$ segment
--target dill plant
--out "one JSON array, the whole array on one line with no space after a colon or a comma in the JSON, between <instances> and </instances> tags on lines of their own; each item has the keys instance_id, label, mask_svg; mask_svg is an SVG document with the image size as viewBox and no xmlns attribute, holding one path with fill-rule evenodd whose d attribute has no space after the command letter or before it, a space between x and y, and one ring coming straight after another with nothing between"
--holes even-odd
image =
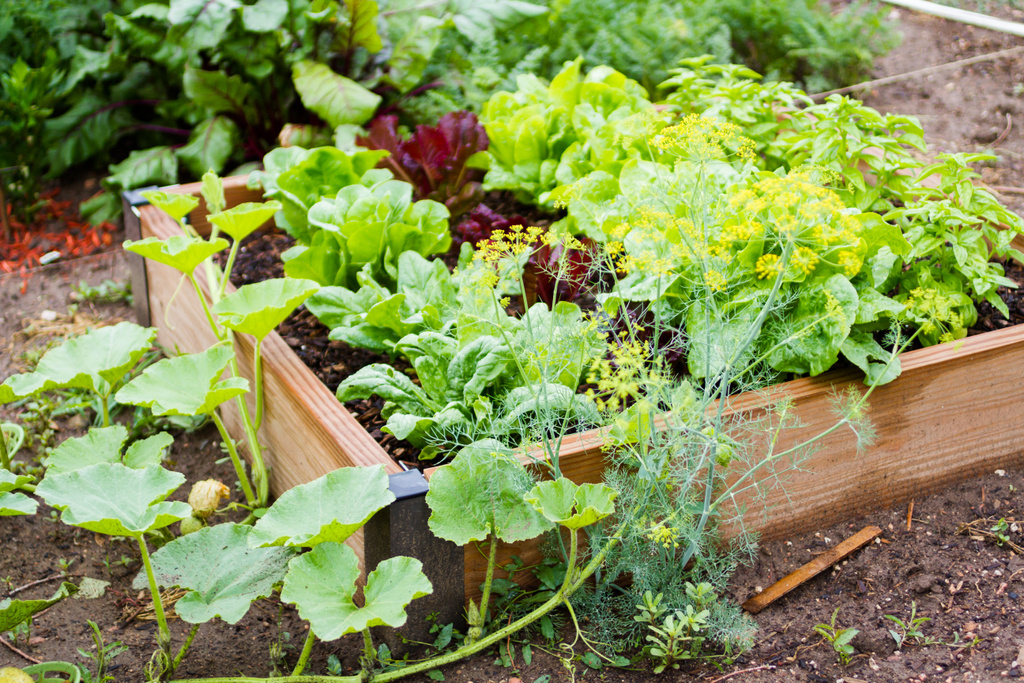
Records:
<instances>
[{"instance_id":1,"label":"dill plant","mask_svg":"<svg viewBox=\"0 0 1024 683\"><path fill-rule=\"evenodd\" d=\"M588 529L592 553L613 544L593 586L576 592L572 601L593 629L588 645L604 652L600 643L658 644L645 650L665 667L683 659L704 656L706 640L730 652L750 646L753 624L731 603L717 599L736 564L750 557L756 538L744 529L743 514L749 504L784 482L785 471L798 465L824 434L796 446L782 448L780 435L796 424L789 403L766 399L759 414L732 408L732 397L779 378L768 360L792 347L830 345L829 337L849 328L857 315L842 286L820 288L820 296L807 298L810 282L855 275L863 263L861 227L826 184L833 176L810 169L787 175L759 173L753 163L753 145L738 126L692 115L671 126L647 112L624 128L627 143L641 143L651 159L649 191L627 210L601 251L604 268L615 276L611 291L597 295L611 315L605 330L607 354L591 363L588 394L608 427L606 483L618 492L615 522ZM862 445L871 439L864 413L868 391L838 398L835 424L827 433L849 427ZM645 595L661 595L661 620L630 618ZM905 341L896 329L892 347L874 379L884 378ZM667 360L674 351L687 358L688 372L678 373ZM667 646L666 634L683 634L691 647ZM572 201L573 188L561 200Z\"/></svg>"}]
</instances>

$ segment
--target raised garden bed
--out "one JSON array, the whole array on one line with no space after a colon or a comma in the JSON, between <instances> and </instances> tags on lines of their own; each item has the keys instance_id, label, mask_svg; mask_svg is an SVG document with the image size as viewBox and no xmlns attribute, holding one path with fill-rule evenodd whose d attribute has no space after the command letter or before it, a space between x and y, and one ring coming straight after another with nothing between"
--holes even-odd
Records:
<instances>
[{"instance_id":1,"label":"raised garden bed","mask_svg":"<svg viewBox=\"0 0 1024 683\"><path fill-rule=\"evenodd\" d=\"M766 472L760 496L741 500L746 528L770 539L824 526L873 509L890 506L939 490L955 482L1020 462L1024 441L1024 424L1017 418L1016 391L1024 382L1024 325L905 353L902 357L902 374L897 380L874 391L868 414L877 436L872 446L859 452L849 431L830 433L777 487ZM418 539L417 529L426 529L425 481L417 471L405 473L274 332L264 342L266 417L260 435L267 448L271 487L275 495L345 465L382 465L391 475L399 502L350 540L368 567L392 553L418 554L446 587L435 584L434 604L443 605L445 595L477 596L487 562L472 545L455 552L444 541ZM153 262L133 265L133 282L140 323L157 326L159 344L188 353L205 349L214 341L194 293L185 287L175 297L179 274ZM799 379L730 399L733 413L757 414L777 399L789 399L800 426L783 431L779 450L804 441L834 424L833 397L845 389L864 390L859 371L832 371L814 378ZM565 438L559 462L564 474L578 483L598 481L605 465L600 432L587 432ZM136 206L128 223L129 238L168 237L180 231L174 220L153 206ZM224 180L228 206L261 199L260 193L247 189L244 176ZM504 550L529 562L537 557L535 546L513 546ZM239 337L242 372L249 375L250 341ZM192 225L201 232L208 226L201 207L191 214ZM238 417L229 407L223 416L230 431L240 432ZM199 184L174 186L167 191L199 195ZM452 565L462 560L464 572Z\"/></svg>"}]
</instances>

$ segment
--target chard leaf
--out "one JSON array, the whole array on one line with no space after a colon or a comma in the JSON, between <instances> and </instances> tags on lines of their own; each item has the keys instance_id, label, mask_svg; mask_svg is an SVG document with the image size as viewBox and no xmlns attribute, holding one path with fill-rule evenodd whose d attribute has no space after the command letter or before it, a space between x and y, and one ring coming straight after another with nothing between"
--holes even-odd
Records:
<instances>
[{"instance_id":1,"label":"chard leaf","mask_svg":"<svg viewBox=\"0 0 1024 683\"><path fill-rule=\"evenodd\" d=\"M355 124L362 125L371 119L381 101L381 97L355 82L332 71L327 65L307 60L302 60L293 65L292 72L294 85L304 105L323 119L333 128L345 124Z\"/></svg>"},{"instance_id":2,"label":"chard leaf","mask_svg":"<svg viewBox=\"0 0 1024 683\"><path fill-rule=\"evenodd\" d=\"M167 16L168 21L176 27L181 27L185 44L192 51L215 48L223 41L234 16L234 11L243 4L237 0L171 0Z\"/></svg>"},{"instance_id":3,"label":"chard leaf","mask_svg":"<svg viewBox=\"0 0 1024 683\"><path fill-rule=\"evenodd\" d=\"M505 542L511 543L534 538L553 526L534 509L524 504L523 497L533 486L533 478L516 459L504 453L505 448L497 441L482 441L462 449L452 463L438 470L431 479L426 501L432 512L428 522L430 529L435 535L460 545L487 539L491 535Z\"/></svg>"},{"instance_id":4,"label":"chard leaf","mask_svg":"<svg viewBox=\"0 0 1024 683\"><path fill-rule=\"evenodd\" d=\"M20 600L6 599L0 602L0 632L5 632L12 629L39 612L74 594L78 589L75 585L64 581L54 595L49 600Z\"/></svg>"},{"instance_id":5,"label":"chard leaf","mask_svg":"<svg viewBox=\"0 0 1024 683\"><path fill-rule=\"evenodd\" d=\"M128 436L127 429L120 425L105 428L91 428L85 436L67 439L54 449L46 459L47 475L67 472L100 463L122 463L126 466L135 469L142 469L151 465L159 465L166 448L173 442L173 437L166 433L160 433L132 444L122 458L122 451Z\"/></svg>"},{"instance_id":6,"label":"chard leaf","mask_svg":"<svg viewBox=\"0 0 1024 683\"><path fill-rule=\"evenodd\" d=\"M139 360L151 346L156 335L156 330L127 322L123 322L116 325L100 328L74 338L47 352L39 362L34 372L11 376L3 384L8 388L0 393L0 400L12 401L14 397L27 396L57 388L85 388L105 395Z\"/></svg>"},{"instance_id":7,"label":"chard leaf","mask_svg":"<svg viewBox=\"0 0 1024 683\"><path fill-rule=\"evenodd\" d=\"M530 504L547 519L555 523L573 530L591 525L615 512L614 501L618 492L603 484L589 484L577 485L567 478L563 477L555 481L546 481L538 483L525 497L525 501Z\"/></svg>"},{"instance_id":8,"label":"chard leaf","mask_svg":"<svg viewBox=\"0 0 1024 683\"><path fill-rule=\"evenodd\" d=\"M46 476L35 492L51 506L62 510L62 522L101 534L139 538L147 531L160 529L192 514L187 503L163 500L186 480L184 475L155 466L142 469L133 469L117 463L101 463L68 472Z\"/></svg>"},{"instance_id":9,"label":"chard leaf","mask_svg":"<svg viewBox=\"0 0 1024 683\"><path fill-rule=\"evenodd\" d=\"M401 627L407 620L405 608L412 600L433 593L433 588L422 571L422 562L408 557L395 557L383 561L368 575L363 593L364 604L361 608L354 603L359 574L358 559L350 547L337 543L325 543L290 561L281 596L283 601L296 605L302 618L308 620L313 631L322 640L328 641L375 626Z\"/></svg>"},{"instance_id":10,"label":"chard leaf","mask_svg":"<svg viewBox=\"0 0 1024 683\"><path fill-rule=\"evenodd\" d=\"M215 116L201 122L195 129L184 146L175 150L175 154L194 176L200 176L209 171L221 173L238 148L240 136L238 126L230 119L225 116Z\"/></svg>"},{"instance_id":11,"label":"chard leaf","mask_svg":"<svg viewBox=\"0 0 1024 683\"><path fill-rule=\"evenodd\" d=\"M185 217L199 204L199 200L192 195L177 193L168 193L156 190L141 192L142 196L154 206L168 214L178 222Z\"/></svg>"},{"instance_id":12,"label":"chard leaf","mask_svg":"<svg viewBox=\"0 0 1024 683\"><path fill-rule=\"evenodd\" d=\"M289 277L268 280L243 286L217 303L212 310L218 316L221 324L234 331L255 336L259 340L263 339L281 323L300 304L319 289L319 284L311 280L299 279Z\"/></svg>"},{"instance_id":13,"label":"chard leaf","mask_svg":"<svg viewBox=\"0 0 1024 683\"><path fill-rule=\"evenodd\" d=\"M388 62L389 67L387 78L401 93L409 92L419 83L427 66L441 39L446 22L440 19L425 14L416 18L410 29L401 36L395 44Z\"/></svg>"},{"instance_id":14,"label":"chard leaf","mask_svg":"<svg viewBox=\"0 0 1024 683\"><path fill-rule=\"evenodd\" d=\"M175 539L152 555L153 570L158 584L163 587L180 587L190 591L175 604L175 611L184 621L194 624L203 623L217 617L230 624L235 624L246 614L252 601L272 594L274 585L284 579L286 567L294 552L283 548L249 548L248 539L252 527L229 523L209 527ZM146 573L141 571L133 583L136 589L149 588Z\"/></svg>"},{"instance_id":15,"label":"chard leaf","mask_svg":"<svg viewBox=\"0 0 1024 683\"><path fill-rule=\"evenodd\" d=\"M151 237L138 241L127 240L122 244L125 250L171 267L189 276L199 264L212 255L228 247L228 242L220 237L211 243L201 238L184 235L175 235L165 240Z\"/></svg>"},{"instance_id":16,"label":"chard leaf","mask_svg":"<svg viewBox=\"0 0 1024 683\"><path fill-rule=\"evenodd\" d=\"M178 179L178 161L173 148L168 146L159 146L151 148L133 151L124 161L109 166L110 175L103 179L102 183L105 188L114 192L118 192L126 189L155 184L160 186L175 184Z\"/></svg>"},{"instance_id":17,"label":"chard leaf","mask_svg":"<svg viewBox=\"0 0 1024 683\"><path fill-rule=\"evenodd\" d=\"M256 4L243 7L242 12L242 23L245 30L255 33L267 33L272 32L279 28L288 15L289 6L287 0L257 0Z\"/></svg>"},{"instance_id":18,"label":"chard leaf","mask_svg":"<svg viewBox=\"0 0 1024 683\"><path fill-rule=\"evenodd\" d=\"M250 546L292 546L313 547L324 542L342 542L367 522L375 513L395 500L388 487L388 477L382 466L367 467L344 467L329 473L311 482L294 487L283 494L257 522L249 539Z\"/></svg>"},{"instance_id":19,"label":"chard leaf","mask_svg":"<svg viewBox=\"0 0 1024 683\"><path fill-rule=\"evenodd\" d=\"M269 220L278 211L282 209L282 203L275 201L268 201L262 203L248 202L237 205L227 210L212 214L208 217L209 221L234 240L239 242L243 240Z\"/></svg>"},{"instance_id":20,"label":"chard leaf","mask_svg":"<svg viewBox=\"0 0 1024 683\"><path fill-rule=\"evenodd\" d=\"M223 71L209 71L186 66L183 78L183 85L186 97L196 106L208 110L210 114L227 114L244 115L249 107L249 101L252 94L252 86L239 75L230 76Z\"/></svg>"},{"instance_id":21,"label":"chard leaf","mask_svg":"<svg viewBox=\"0 0 1024 683\"><path fill-rule=\"evenodd\" d=\"M248 391L248 382L243 378L230 377L224 380L219 379L221 375L233 356L233 349L219 344L197 354L189 354L162 360L149 367L117 393L116 400L120 403L150 407L154 415L187 415L192 416L211 413L221 403Z\"/></svg>"},{"instance_id":22,"label":"chard leaf","mask_svg":"<svg viewBox=\"0 0 1024 683\"><path fill-rule=\"evenodd\" d=\"M22 487L22 486L31 484L34 480L33 476L23 475L16 475L8 470L0 468L0 493L5 493L13 491Z\"/></svg>"},{"instance_id":23,"label":"chard leaf","mask_svg":"<svg viewBox=\"0 0 1024 683\"><path fill-rule=\"evenodd\" d=\"M341 52L349 52L361 46L371 53L377 53L384 47L376 28L376 19L378 15L378 4L372 0L343 0L348 12L349 26L342 32L343 38Z\"/></svg>"}]
</instances>

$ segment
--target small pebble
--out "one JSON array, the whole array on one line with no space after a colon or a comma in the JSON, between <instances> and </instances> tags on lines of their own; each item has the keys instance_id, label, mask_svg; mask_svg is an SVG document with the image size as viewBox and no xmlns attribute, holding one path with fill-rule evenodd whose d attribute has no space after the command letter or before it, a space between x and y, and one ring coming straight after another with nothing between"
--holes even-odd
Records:
<instances>
[{"instance_id":1,"label":"small pebble","mask_svg":"<svg viewBox=\"0 0 1024 683\"><path fill-rule=\"evenodd\" d=\"M1014 592L1015 591L1011 591L1007 593L1008 597L1015 600L1018 598L1018 593Z\"/></svg>"},{"instance_id":2,"label":"small pebble","mask_svg":"<svg viewBox=\"0 0 1024 683\"><path fill-rule=\"evenodd\" d=\"M57 319L58 315L55 311L50 310L46 309L40 313L40 318L47 322L52 322Z\"/></svg>"}]
</instances>

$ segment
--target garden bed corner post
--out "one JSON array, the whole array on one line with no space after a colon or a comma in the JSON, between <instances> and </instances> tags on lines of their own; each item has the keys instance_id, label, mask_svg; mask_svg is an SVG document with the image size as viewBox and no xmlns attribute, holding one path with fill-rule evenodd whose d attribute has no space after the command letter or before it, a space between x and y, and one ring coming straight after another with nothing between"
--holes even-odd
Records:
<instances>
[{"instance_id":1,"label":"garden bed corner post","mask_svg":"<svg viewBox=\"0 0 1024 683\"><path fill-rule=\"evenodd\" d=\"M432 623L427 620L428 615L436 615L435 623L442 626L452 622L457 630L464 626L464 551L462 547L434 536L427 527L430 510L425 501L425 495L429 489L427 481L417 469L389 475L389 488L397 499L376 514L364 527L364 565L367 573L372 572L382 560L401 555L416 558L423 563L423 571L433 586L432 594L413 601L407 609L408 619L401 629L381 627L375 630L375 636L387 644L393 654L400 656L407 648L399 634L409 641L432 642L436 637L430 633Z\"/></svg>"},{"instance_id":2,"label":"garden bed corner post","mask_svg":"<svg viewBox=\"0 0 1024 683\"><path fill-rule=\"evenodd\" d=\"M148 327L152 325L150 310L150 305L146 264L143 256L133 253L125 253L130 271L130 281L133 298L133 307L136 317L136 322L144 327ZM141 227L141 219L138 208L150 204L141 193L148 190L158 190L157 185L134 190L122 192L122 199L125 233L126 238L133 241L142 240Z\"/></svg>"}]
</instances>

